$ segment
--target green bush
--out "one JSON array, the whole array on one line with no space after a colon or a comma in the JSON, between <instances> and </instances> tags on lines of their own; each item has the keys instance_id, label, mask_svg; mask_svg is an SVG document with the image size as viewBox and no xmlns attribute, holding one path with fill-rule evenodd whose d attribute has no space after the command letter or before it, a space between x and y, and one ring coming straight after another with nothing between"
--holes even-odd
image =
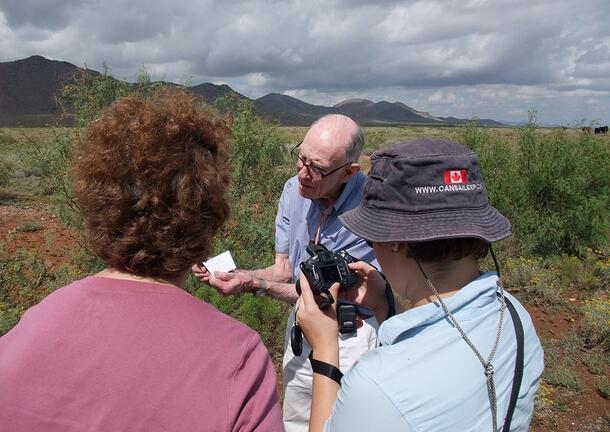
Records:
<instances>
[{"instance_id":1,"label":"green bush","mask_svg":"<svg viewBox=\"0 0 610 432\"><path fill-rule=\"evenodd\" d=\"M152 94L160 85L151 82L150 77L146 70L142 68L138 75L137 83L133 84L114 78L109 67L104 63L102 74L94 74L87 70L83 70L76 74L72 83L65 86L62 90L62 100L68 105L73 107L76 126L85 127L98 116L102 109L108 106L120 97L132 94L137 94L145 96Z\"/></svg>"},{"instance_id":2,"label":"green bush","mask_svg":"<svg viewBox=\"0 0 610 432\"><path fill-rule=\"evenodd\" d=\"M22 161L28 175L38 177L43 193L50 196L60 218L68 226L80 227L80 219L74 198L71 181L68 171L68 162L73 151L78 144L80 138L79 129L62 129L56 128L48 139L43 141L31 140L22 155ZM150 78L145 70L141 70L136 84L131 84L114 78L106 64L102 74L93 74L88 71L82 71L75 76L73 83L66 85L62 90L62 102L73 107L76 126L85 127L100 114L101 110L120 97L132 94L148 96L158 88L158 84L151 83Z\"/></svg>"},{"instance_id":3,"label":"green bush","mask_svg":"<svg viewBox=\"0 0 610 432\"><path fill-rule=\"evenodd\" d=\"M603 374L606 368L610 367L610 357L605 352L601 351L591 350L584 355L583 362L587 368L590 373L595 375L599 375Z\"/></svg>"},{"instance_id":4,"label":"green bush","mask_svg":"<svg viewBox=\"0 0 610 432\"><path fill-rule=\"evenodd\" d=\"M21 306L11 307L4 303L0 301L0 337L6 333L14 327L19 321L24 311Z\"/></svg>"},{"instance_id":5,"label":"green bush","mask_svg":"<svg viewBox=\"0 0 610 432\"><path fill-rule=\"evenodd\" d=\"M230 146L230 159L232 167L232 179L229 193L230 199L231 217L215 241L215 252L231 251L238 266L246 269L265 267L273 263L274 255L274 223L278 200L284 183L291 174L292 169L287 148L291 141L276 124L267 121L257 116L252 102L233 98L223 98L217 104L227 113L231 127Z\"/></svg>"},{"instance_id":6,"label":"green bush","mask_svg":"<svg viewBox=\"0 0 610 432\"><path fill-rule=\"evenodd\" d=\"M266 267L273 263L275 254L274 249L275 215L277 211L277 204L284 183L290 175L292 170L287 149L292 140L283 133L278 126L259 117L255 114L252 102L228 97L218 101L217 106L226 113L231 126L230 147L230 157L232 168L232 180L229 192L231 213L231 218L221 230L214 243L214 253L230 250L238 266L247 269ZM285 303L268 298L260 298L250 295L222 297L213 289L204 287L194 279L189 282L191 291L220 310L240 320L259 332L264 343L278 362L283 349L283 331L288 313L288 307Z\"/></svg>"},{"instance_id":7,"label":"green bush","mask_svg":"<svg viewBox=\"0 0 610 432\"><path fill-rule=\"evenodd\" d=\"M557 309L565 305L565 299L563 286L559 282L556 269L549 267L541 258L527 258L523 257L513 258L508 257L505 261L502 271L502 280L505 287L512 293L518 294L521 298L534 305L543 305L553 309Z\"/></svg>"},{"instance_id":8,"label":"green bush","mask_svg":"<svg viewBox=\"0 0 610 432\"><path fill-rule=\"evenodd\" d=\"M607 351L610 351L610 295L606 294L592 299L586 302L581 309L584 315L581 326L581 333L588 346L599 346Z\"/></svg>"},{"instance_id":9,"label":"green bush","mask_svg":"<svg viewBox=\"0 0 610 432\"><path fill-rule=\"evenodd\" d=\"M73 196L72 185L67 173L69 156L78 140L78 131L67 129L54 128L48 138L38 141L31 141L25 146L21 156L22 162L27 175L37 178L41 193L48 195L62 221L69 226L79 226L79 219Z\"/></svg>"},{"instance_id":10,"label":"green bush","mask_svg":"<svg viewBox=\"0 0 610 432\"><path fill-rule=\"evenodd\" d=\"M610 399L610 381L608 378L604 377L596 381L596 387L598 391L599 394L606 399Z\"/></svg>"},{"instance_id":11,"label":"green bush","mask_svg":"<svg viewBox=\"0 0 610 432\"><path fill-rule=\"evenodd\" d=\"M531 124L523 130L520 142L522 174L524 178L528 209L521 208L518 230L523 238L529 237L531 241L529 248L532 252L542 254L551 254L559 251L582 254L587 247L604 247L607 243L607 236L610 225L608 217L610 198L610 182L607 176L609 153L607 144L581 134L573 138L568 136L565 130L558 129L547 135L536 134L535 125Z\"/></svg>"},{"instance_id":12,"label":"green bush","mask_svg":"<svg viewBox=\"0 0 610 432\"><path fill-rule=\"evenodd\" d=\"M575 373L566 365L553 366L555 367L545 369L544 375L545 382L552 385L576 392L580 391L581 387L581 383Z\"/></svg>"},{"instance_id":13,"label":"green bush","mask_svg":"<svg viewBox=\"0 0 610 432\"><path fill-rule=\"evenodd\" d=\"M43 228L40 224L30 221L25 221L15 229L18 232L35 232L40 230Z\"/></svg>"},{"instance_id":14,"label":"green bush","mask_svg":"<svg viewBox=\"0 0 610 432\"><path fill-rule=\"evenodd\" d=\"M14 170L14 165L11 163L6 161L0 160L0 187L3 187L9 184L10 181L13 176Z\"/></svg>"},{"instance_id":15,"label":"green bush","mask_svg":"<svg viewBox=\"0 0 610 432\"><path fill-rule=\"evenodd\" d=\"M59 266L53 266L46 262L39 253L21 249L12 257L0 257L0 336L10 330L18 321L25 310L39 302L54 290L90 273L90 267L81 265L74 259L71 263Z\"/></svg>"},{"instance_id":16,"label":"green bush","mask_svg":"<svg viewBox=\"0 0 610 432\"><path fill-rule=\"evenodd\" d=\"M4 158L0 160L0 188L8 185L10 181L14 175L15 167L11 160L7 160ZM7 134L0 130L0 153L5 155L5 149L9 149L15 146L16 141L11 135Z\"/></svg>"},{"instance_id":17,"label":"green bush","mask_svg":"<svg viewBox=\"0 0 610 432\"><path fill-rule=\"evenodd\" d=\"M610 290L610 263L596 254L590 249L586 248L582 257L572 256L564 254L547 259L550 264L556 271L560 282L563 287L585 292L606 291Z\"/></svg>"},{"instance_id":18,"label":"green bush","mask_svg":"<svg viewBox=\"0 0 610 432\"><path fill-rule=\"evenodd\" d=\"M482 173L487 185L490 202L511 220L522 253L544 256L560 253L583 255L587 248L602 249L608 245L608 235L610 228L610 179L607 175L609 168L610 148L604 140L587 134L576 134L564 129L556 129L549 133L540 132L536 125L535 112L531 112L529 124L520 129L517 143L508 142L499 135L491 136L487 131L472 124L463 127L459 136L460 142L479 153Z\"/></svg>"}]
</instances>

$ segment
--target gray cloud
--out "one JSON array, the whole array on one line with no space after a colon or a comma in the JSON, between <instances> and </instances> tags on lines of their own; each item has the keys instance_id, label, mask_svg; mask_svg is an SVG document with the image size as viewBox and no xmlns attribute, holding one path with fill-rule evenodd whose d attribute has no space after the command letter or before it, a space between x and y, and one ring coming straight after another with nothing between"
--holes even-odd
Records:
<instances>
[{"instance_id":1,"label":"gray cloud","mask_svg":"<svg viewBox=\"0 0 610 432\"><path fill-rule=\"evenodd\" d=\"M8 25L13 28L17 28L27 25L44 29L51 29L55 30L63 28L69 24L72 13L88 2L85 0L0 0L0 9L4 12Z\"/></svg>"},{"instance_id":2,"label":"gray cloud","mask_svg":"<svg viewBox=\"0 0 610 432\"><path fill-rule=\"evenodd\" d=\"M537 0L453 0L399 1L333 0L329 2L245 0L191 2L186 0L140 2L123 0L0 0L0 62L38 54L98 69L105 60L119 77L132 79L143 64L155 78L196 84L204 81L225 82L246 95L256 97L271 91L291 94L313 103L331 103L345 97L396 100L437 115L476 116L513 120L522 119L530 106L538 106L542 120L566 123L580 118L610 118L610 11L607 0Z\"/></svg>"}]
</instances>

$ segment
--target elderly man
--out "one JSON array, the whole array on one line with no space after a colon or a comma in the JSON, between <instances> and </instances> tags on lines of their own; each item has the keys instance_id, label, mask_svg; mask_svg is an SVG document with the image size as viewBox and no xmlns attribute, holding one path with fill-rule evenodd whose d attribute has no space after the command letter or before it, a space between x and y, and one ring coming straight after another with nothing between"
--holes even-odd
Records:
<instances>
[{"instance_id":1,"label":"elderly man","mask_svg":"<svg viewBox=\"0 0 610 432\"><path fill-rule=\"evenodd\" d=\"M196 275L223 294L236 294L246 292L255 292L259 295L267 295L294 304L298 297L294 283L299 277L299 264L308 258L305 249L310 242L319 243L334 251L345 250L353 256L377 266L373 251L364 241L343 227L337 216L356 207L361 199L366 176L360 172L359 158L364 142L362 131L354 121L344 115L328 115L315 122L308 131L303 141L291 151L296 159L297 175L287 181L280 199L276 223L275 247L276 253L275 262L272 266L262 269L210 275L205 269L197 266L193 268ZM284 378L284 401L283 410L285 427L288 432L307 431L311 400L312 370L307 358L311 350L306 342L301 356L295 356L288 341L294 320L294 310L288 318L283 366ZM340 369L345 372L366 352L376 346L377 321L372 317L365 320L355 335L340 335Z\"/></svg>"}]
</instances>

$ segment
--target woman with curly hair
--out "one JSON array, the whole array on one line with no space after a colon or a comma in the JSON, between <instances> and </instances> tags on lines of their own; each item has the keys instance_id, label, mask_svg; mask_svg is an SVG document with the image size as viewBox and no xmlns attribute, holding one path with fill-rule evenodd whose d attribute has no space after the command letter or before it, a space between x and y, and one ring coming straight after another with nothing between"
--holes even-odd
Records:
<instances>
[{"instance_id":1,"label":"woman with curly hair","mask_svg":"<svg viewBox=\"0 0 610 432\"><path fill-rule=\"evenodd\" d=\"M213 237L229 215L225 194L228 179L225 150L226 126L183 92L161 91L149 99L128 96L117 101L87 128L72 165L76 198L81 212L88 246L103 262L107 269L59 289L25 313L20 323L0 340L0 431L97 431L282 430L274 368L259 336L246 326L226 316L182 289L192 265L208 255Z\"/></svg>"}]
</instances>

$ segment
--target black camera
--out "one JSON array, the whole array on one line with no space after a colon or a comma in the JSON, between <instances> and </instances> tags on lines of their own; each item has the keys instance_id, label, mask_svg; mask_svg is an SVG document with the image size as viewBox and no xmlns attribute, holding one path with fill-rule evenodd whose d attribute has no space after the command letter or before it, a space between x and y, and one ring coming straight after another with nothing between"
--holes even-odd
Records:
<instances>
[{"instance_id":1,"label":"black camera","mask_svg":"<svg viewBox=\"0 0 610 432\"><path fill-rule=\"evenodd\" d=\"M353 271L347 265L358 260L350 255L346 251L334 252L319 244L308 245L306 250L310 257L307 261L300 263L300 269L308 281L313 293L319 295L327 301L323 303L318 303L319 308L324 308L333 304L334 300L329 290L332 285L338 282L341 289L348 289L357 283L358 279ZM342 300L338 302L337 313L337 318L340 333L356 333L356 316L362 318L370 317L374 314L366 308L351 302ZM302 333L300 327L295 323L291 332L291 345L294 355L299 356L302 352ZM300 283L297 279L296 286L297 293L301 295Z\"/></svg>"},{"instance_id":2,"label":"black camera","mask_svg":"<svg viewBox=\"0 0 610 432\"><path fill-rule=\"evenodd\" d=\"M341 251L337 253L330 251L321 244L313 244L308 246L306 250L310 258L300 264L300 269L307 279L314 294L320 294L329 290L332 285L337 282L340 284L340 289L346 289L355 285L359 281L354 273L347 264L358 261L345 251ZM297 285L297 291L300 296L300 286Z\"/></svg>"}]
</instances>

